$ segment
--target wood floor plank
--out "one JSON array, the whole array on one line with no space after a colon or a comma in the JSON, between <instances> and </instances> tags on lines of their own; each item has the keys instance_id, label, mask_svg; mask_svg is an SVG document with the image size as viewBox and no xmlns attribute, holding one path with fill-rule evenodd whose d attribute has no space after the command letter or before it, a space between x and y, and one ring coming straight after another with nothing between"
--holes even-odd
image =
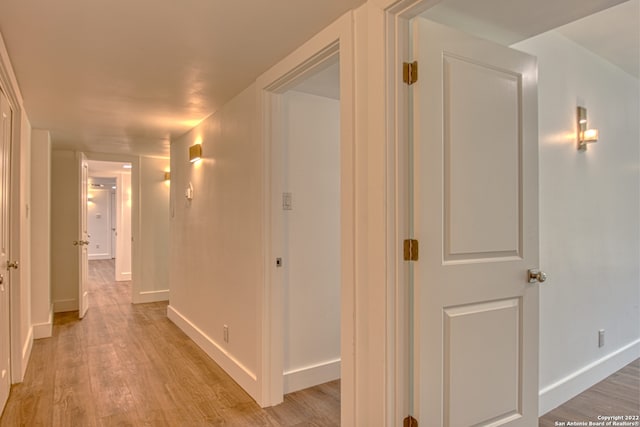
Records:
<instances>
[{"instance_id":1,"label":"wood floor plank","mask_svg":"<svg viewBox=\"0 0 640 427\"><path fill-rule=\"evenodd\" d=\"M58 313L54 317L53 338L35 340L24 382L14 386L0 421L0 426L136 426L263 426L338 426L340 413L340 383L334 382L317 387L317 391L302 391L286 396L284 404L264 410L192 341L166 317L167 302L131 305L131 282L116 282L113 261L90 261L90 307L84 319L78 320L78 312Z\"/></svg>"}]
</instances>

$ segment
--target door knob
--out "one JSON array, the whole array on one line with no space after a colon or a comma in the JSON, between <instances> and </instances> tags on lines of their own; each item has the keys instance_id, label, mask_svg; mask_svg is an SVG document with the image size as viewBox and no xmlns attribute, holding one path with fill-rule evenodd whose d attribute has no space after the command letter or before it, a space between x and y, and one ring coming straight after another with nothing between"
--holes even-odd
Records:
<instances>
[{"instance_id":1,"label":"door knob","mask_svg":"<svg viewBox=\"0 0 640 427\"><path fill-rule=\"evenodd\" d=\"M6 265L7 270L14 269L18 269L19 265L18 261L12 261L14 262L8 261L7 262L7 267Z\"/></svg>"},{"instance_id":2,"label":"door knob","mask_svg":"<svg viewBox=\"0 0 640 427\"><path fill-rule=\"evenodd\" d=\"M537 269L532 269L528 270L528 282L531 283L542 283L546 281L547 277L546 273L542 272Z\"/></svg>"}]
</instances>

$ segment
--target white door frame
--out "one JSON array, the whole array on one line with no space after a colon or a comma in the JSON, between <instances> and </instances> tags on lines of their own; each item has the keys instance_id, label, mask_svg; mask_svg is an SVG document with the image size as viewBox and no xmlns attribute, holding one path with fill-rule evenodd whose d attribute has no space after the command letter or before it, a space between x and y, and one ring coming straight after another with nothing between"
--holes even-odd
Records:
<instances>
[{"instance_id":1,"label":"white door frame","mask_svg":"<svg viewBox=\"0 0 640 427\"><path fill-rule=\"evenodd\" d=\"M272 191L272 179L277 170L277 154L274 147L279 129L271 124L277 113L281 94L327 60L339 54L340 68L340 99L341 227L341 419L343 425L355 425L355 273L354 228L355 224L354 151L354 90L353 79L354 71L352 14L350 11L314 37L260 77L257 81L258 105L262 113L260 117L263 143L264 178L263 183L263 198L265 240L264 265L265 288L259 290L261 339L258 344L261 375L258 403L262 406L272 406L283 401L283 291L282 272L275 267L275 259L282 244L282 226L274 217L274 208L281 207L279 196Z\"/></svg>"},{"instance_id":2,"label":"white door frame","mask_svg":"<svg viewBox=\"0 0 640 427\"><path fill-rule=\"evenodd\" d=\"M387 128L385 146L387 150L387 189L388 211L387 234L388 241L386 261L390 272L387 284L387 334L388 356L386 364L388 383L386 389L386 425L398 425L409 412L408 391L412 380L406 367L409 356L408 352L409 326L405 315L409 301L409 270L407 262L403 261L402 241L410 236L408 172L410 168L409 152L410 102L408 86L402 81L402 62L413 61L410 45L409 28L410 20L443 0L377 0L378 6L384 15L384 37L385 41L384 72L384 80L386 84L385 116ZM413 406L419 405L414 401Z\"/></svg>"},{"instance_id":3,"label":"white door frame","mask_svg":"<svg viewBox=\"0 0 640 427\"><path fill-rule=\"evenodd\" d=\"M387 275L386 290L387 356L386 360L385 425L401 425L403 420L409 413L409 387L412 380L408 371L409 348L409 320L407 314L410 299L408 263L403 260L403 240L410 237L410 225L409 188L408 173L410 169L409 144L410 111L408 86L402 82L402 63L412 61L410 49L409 30L410 20L443 0L380 0L380 10L384 16L384 79L385 87L384 114L386 126L385 142L386 156L387 211L386 232L387 241L386 254Z\"/></svg>"},{"instance_id":4,"label":"white door frame","mask_svg":"<svg viewBox=\"0 0 640 427\"><path fill-rule=\"evenodd\" d=\"M30 324L31 320L24 311L31 303L21 304L29 296L30 276L30 240L29 235L30 229L27 221L22 222L22 214L26 214L28 201L22 200L22 195L28 195L28 189L23 193L23 187L27 184L21 182L21 175L27 180L29 172L30 147L31 147L30 132L22 104L22 98L9 57L1 37L0 38L0 85L12 109L13 114L12 127L12 134L10 144L10 180L10 193L11 205L9 209L9 220L11 232L9 254L12 260L18 260L20 264L20 269L5 273L11 283L9 300L11 325L10 326L10 372L12 383L20 383L23 379L33 342L32 329ZM21 334L23 327L28 331L23 342ZM20 143L24 138L26 142L24 146Z\"/></svg>"},{"instance_id":5,"label":"white door frame","mask_svg":"<svg viewBox=\"0 0 640 427\"><path fill-rule=\"evenodd\" d=\"M137 303L142 302L139 297L141 290L141 279L140 274L141 270L140 231L140 156L121 154L112 154L85 152L86 156L89 161L102 161L122 163L131 163L132 167L130 170L131 176L131 234L132 238L131 263L131 280L132 284L131 289L131 299L132 303Z\"/></svg>"},{"instance_id":6,"label":"white door frame","mask_svg":"<svg viewBox=\"0 0 640 427\"><path fill-rule=\"evenodd\" d=\"M110 246L109 255L111 259L115 259L116 249L116 228L117 224L116 199L116 191L112 189L109 189L109 228L110 232L109 237L109 244Z\"/></svg>"}]
</instances>

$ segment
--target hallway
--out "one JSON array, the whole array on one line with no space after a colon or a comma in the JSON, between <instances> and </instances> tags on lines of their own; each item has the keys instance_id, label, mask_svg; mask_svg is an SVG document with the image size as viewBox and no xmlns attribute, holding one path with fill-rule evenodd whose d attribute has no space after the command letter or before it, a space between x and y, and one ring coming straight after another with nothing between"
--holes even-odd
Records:
<instances>
[{"instance_id":1,"label":"hallway","mask_svg":"<svg viewBox=\"0 0 640 427\"><path fill-rule=\"evenodd\" d=\"M55 314L53 338L35 340L24 383L12 386L10 397L0 422L0 426L178 426L228 425L238 426L338 426L340 417L340 387L337 381L287 395L284 403L276 407L263 410L216 364L166 317L167 302L135 305L131 304L130 282L114 282L113 261L90 261L90 308L85 318L79 321L76 312Z\"/></svg>"}]
</instances>

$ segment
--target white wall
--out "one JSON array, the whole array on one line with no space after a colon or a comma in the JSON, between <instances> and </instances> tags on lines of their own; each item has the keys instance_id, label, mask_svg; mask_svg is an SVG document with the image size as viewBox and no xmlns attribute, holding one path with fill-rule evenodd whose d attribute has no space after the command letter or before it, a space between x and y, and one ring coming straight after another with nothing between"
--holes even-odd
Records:
<instances>
[{"instance_id":1,"label":"white wall","mask_svg":"<svg viewBox=\"0 0 640 427\"><path fill-rule=\"evenodd\" d=\"M31 163L30 167L31 177L31 258L32 265L31 274L31 320L33 324L34 339L50 337L52 332L53 308L51 304L51 260L50 256L51 230L51 148L50 133L45 130L34 129L32 133L31 146Z\"/></svg>"},{"instance_id":2,"label":"white wall","mask_svg":"<svg viewBox=\"0 0 640 427\"><path fill-rule=\"evenodd\" d=\"M340 102L333 99L291 91L284 95L285 116L287 125L286 144L283 150L283 163L284 179L282 191L292 193L292 210L281 210L285 225L284 266L285 272L284 295L284 389L286 393L320 384L340 377L340 292L341 288L340 245Z\"/></svg>"},{"instance_id":3,"label":"white wall","mask_svg":"<svg viewBox=\"0 0 640 427\"><path fill-rule=\"evenodd\" d=\"M90 179L89 183L87 214L87 222L90 245L88 247L88 254L89 260L111 259L111 197L111 188L92 188L90 184L94 181Z\"/></svg>"},{"instance_id":4,"label":"white wall","mask_svg":"<svg viewBox=\"0 0 640 427\"><path fill-rule=\"evenodd\" d=\"M165 300L169 300L169 198L170 182L164 180L164 172L169 170L169 159L142 157L140 164L140 226L142 253L140 277L141 282L140 293L135 302L147 302Z\"/></svg>"},{"instance_id":5,"label":"white wall","mask_svg":"<svg viewBox=\"0 0 640 427\"><path fill-rule=\"evenodd\" d=\"M550 277L540 288L540 412L544 413L640 356L640 318L638 305L640 301L640 184L639 81L557 33L549 32L520 43L514 47L538 56L539 61L540 245L540 266ZM588 109L588 125L599 129L601 139L584 153L576 150L576 108L580 104ZM605 347L598 348L598 329L605 329Z\"/></svg>"},{"instance_id":6,"label":"white wall","mask_svg":"<svg viewBox=\"0 0 640 427\"><path fill-rule=\"evenodd\" d=\"M53 149L52 153L51 196L51 273L52 301L55 312L73 311L78 309L78 279L79 255L77 247L72 242L78 239L79 203L79 173L75 151L57 150Z\"/></svg>"},{"instance_id":7,"label":"white wall","mask_svg":"<svg viewBox=\"0 0 640 427\"><path fill-rule=\"evenodd\" d=\"M258 392L257 388L260 314L257 297L263 283L262 174L262 150L256 138L256 106L255 85L252 85L187 134L171 142L171 186L172 200L170 230L170 296L169 317L189 335L243 387L255 398ZM188 160L188 148L197 141L202 141L203 160L192 165ZM184 196L186 187L191 182L193 186L193 199L190 203ZM223 341L223 327L226 323L229 328L229 343Z\"/></svg>"}]
</instances>

